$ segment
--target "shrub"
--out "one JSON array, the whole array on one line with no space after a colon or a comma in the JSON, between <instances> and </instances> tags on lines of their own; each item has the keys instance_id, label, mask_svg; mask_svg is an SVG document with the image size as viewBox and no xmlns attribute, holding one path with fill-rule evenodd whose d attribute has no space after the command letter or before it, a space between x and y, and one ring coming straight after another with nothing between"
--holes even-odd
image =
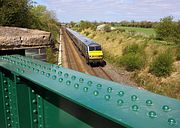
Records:
<instances>
[{"instance_id":1,"label":"shrub","mask_svg":"<svg viewBox=\"0 0 180 128\"><path fill-rule=\"evenodd\" d=\"M180 48L179 46L176 50L176 60L179 61L180 61Z\"/></svg>"},{"instance_id":2,"label":"shrub","mask_svg":"<svg viewBox=\"0 0 180 128\"><path fill-rule=\"evenodd\" d=\"M107 26L104 26L104 31L107 32L111 32L111 27L109 25L105 25Z\"/></svg>"},{"instance_id":3,"label":"shrub","mask_svg":"<svg viewBox=\"0 0 180 128\"><path fill-rule=\"evenodd\" d=\"M145 56L142 55L138 53L139 54L132 53L128 53L130 54L123 55L120 59L120 64L124 66L125 67L127 71L133 71L137 69L139 70L143 68L145 64Z\"/></svg>"},{"instance_id":4,"label":"shrub","mask_svg":"<svg viewBox=\"0 0 180 128\"><path fill-rule=\"evenodd\" d=\"M142 52L144 48L140 46L137 44L134 44L126 46L123 50L123 55L131 53L137 54L135 53L141 53Z\"/></svg>"},{"instance_id":5,"label":"shrub","mask_svg":"<svg viewBox=\"0 0 180 128\"><path fill-rule=\"evenodd\" d=\"M163 76L167 76L170 75L171 71L172 73L173 67L173 57L172 52L169 51L171 50L168 50L160 54L155 58L150 67L150 72L155 75L159 77Z\"/></svg>"}]
</instances>

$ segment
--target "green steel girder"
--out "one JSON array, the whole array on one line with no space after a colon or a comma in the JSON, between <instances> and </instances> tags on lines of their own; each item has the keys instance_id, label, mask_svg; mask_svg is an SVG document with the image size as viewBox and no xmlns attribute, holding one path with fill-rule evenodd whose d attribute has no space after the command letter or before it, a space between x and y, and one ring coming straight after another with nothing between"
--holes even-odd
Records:
<instances>
[{"instance_id":1,"label":"green steel girder","mask_svg":"<svg viewBox=\"0 0 180 128\"><path fill-rule=\"evenodd\" d=\"M92 76L61 67L36 60L21 56L17 55L11 56L0 56L0 67L20 76L24 79L30 81L39 87L50 91L63 98L67 99L71 102L83 107L105 118L122 126L126 127L143 128L147 127L154 128L180 128L180 101L175 99L155 94L144 90L140 90L133 87L123 85L113 82ZM36 109L39 113L43 113L42 106L43 108L43 100L40 96L36 94L36 101L37 103L35 107L40 107ZM40 122L38 127L44 127L44 120L42 116L37 117ZM7 86L6 81L3 85L1 79L1 83L3 86Z\"/></svg>"}]
</instances>

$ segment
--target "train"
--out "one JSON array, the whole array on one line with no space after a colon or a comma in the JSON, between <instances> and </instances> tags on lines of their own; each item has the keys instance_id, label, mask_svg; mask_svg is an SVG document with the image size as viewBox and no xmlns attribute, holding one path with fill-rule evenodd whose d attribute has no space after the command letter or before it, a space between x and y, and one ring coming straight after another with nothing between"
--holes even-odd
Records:
<instances>
[{"instance_id":1,"label":"train","mask_svg":"<svg viewBox=\"0 0 180 128\"><path fill-rule=\"evenodd\" d=\"M102 49L101 45L86 37L73 30L69 28L65 28L67 33L69 36L73 41L76 46L84 57L85 57L86 61L87 64L90 65L99 64L97 65L105 66L106 64L106 62L104 61Z\"/></svg>"}]
</instances>

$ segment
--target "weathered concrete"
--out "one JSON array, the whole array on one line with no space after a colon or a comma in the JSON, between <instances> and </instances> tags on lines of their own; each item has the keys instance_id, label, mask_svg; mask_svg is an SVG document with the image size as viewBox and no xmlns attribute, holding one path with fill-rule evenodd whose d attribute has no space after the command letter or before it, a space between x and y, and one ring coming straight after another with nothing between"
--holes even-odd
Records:
<instances>
[{"instance_id":1,"label":"weathered concrete","mask_svg":"<svg viewBox=\"0 0 180 128\"><path fill-rule=\"evenodd\" d=\"M51 33L49 32L42 31L38 30L22 28L12 27L0 27L0 50L8 50L21 49L25 49L40 48L47 47L51 45L52 45Z\"/></svg>"}]
</instances>

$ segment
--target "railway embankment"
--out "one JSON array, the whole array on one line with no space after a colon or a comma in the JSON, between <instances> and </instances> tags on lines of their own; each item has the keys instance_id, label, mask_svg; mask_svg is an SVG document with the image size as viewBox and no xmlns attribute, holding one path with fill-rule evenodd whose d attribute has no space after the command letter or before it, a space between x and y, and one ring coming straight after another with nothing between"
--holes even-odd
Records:
<instances>
[{"instance_id":1,"label":"railway embankment","mask_svg":"<svg viewBox=\"0 0 180 128\"><path fill-rule=\"evenodd\" d=\"M167 42L163 41L161 42L154 39L138 36L132 36L125 32L117 31L106 32L100 31L96 31L88 29L85 30L81 32L81 33L90 38L101 44L105 54L105 58L111 66L118 73L122 76L128 76L129 79L130 77L130 81L135 81L137 87L151 91L160 94L175 98L180 99L180 63L176 56L178 55L178 47ZM166 74L168 75L162 76L157 76L152 73L151 69L153 64L156 66L158 66L157 64L163 65L160 67L155 68L156 69L161 73L163 71L163 67L164 65L167 70L172 70ZM137 44L134 50L138 52L137 53L129 54L125 57L126 62L123 67L121 62L122 60L122 56L124 56L125 48L127 49L133 44ZM161 57L165 55L160 55L167 52L172 55L172 65L170 64L171 62L171 57ZM128 63L131 66L133 63L133 66L129 68L135 69L131 71L126 71L126 67ZM139 60L141 56L145 56L144 60L143 61ZM156 59L157 61L156 65L154 64ZM143 66L138 66L142 64L144 62ZM158 59L159 56L159 60L157 60Z\"/></svg>"}]
</instances>

